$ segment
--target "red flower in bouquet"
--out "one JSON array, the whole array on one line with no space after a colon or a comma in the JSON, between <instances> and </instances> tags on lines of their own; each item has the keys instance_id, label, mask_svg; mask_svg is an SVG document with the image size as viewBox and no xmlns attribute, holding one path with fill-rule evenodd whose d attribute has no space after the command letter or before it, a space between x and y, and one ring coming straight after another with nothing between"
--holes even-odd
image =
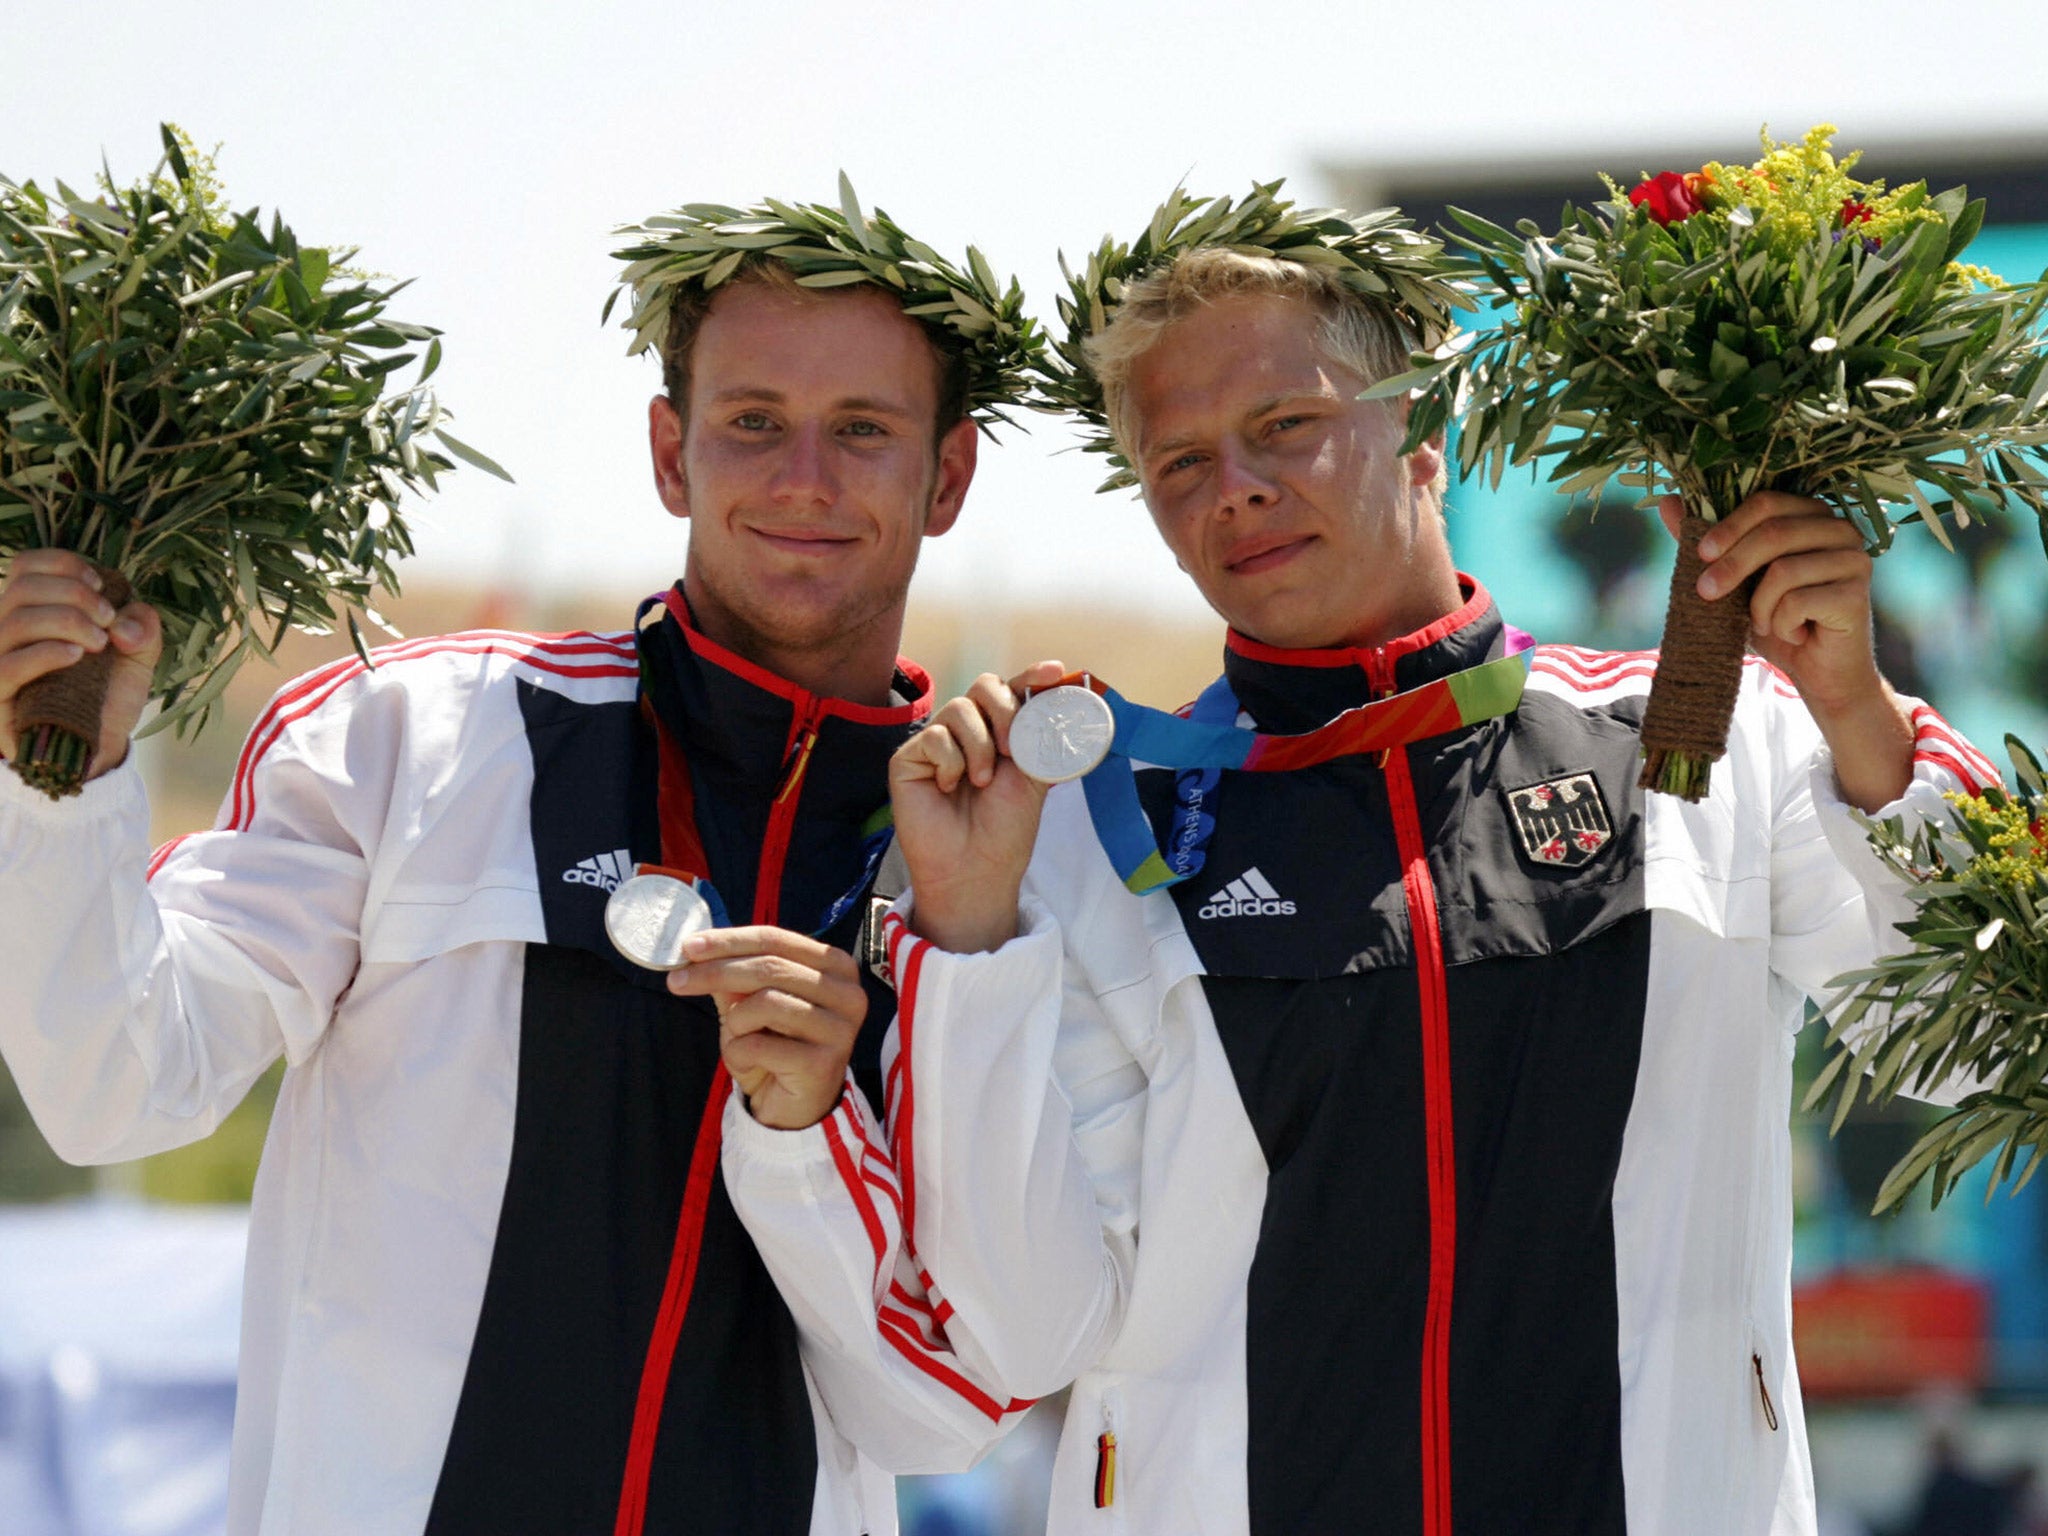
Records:
<instances>
[{"instance_id":1,"label":"red flower in bouquet","mask_svg":"<svg viewBox=\"0 0 2048 1536\"><path fill-rule=\"evenodd\" d=\"M1874 216L1874 209L1860 198L1852 197L1843 201L1840 211L1840 222L1845 227L1870 221Z\"/></svg>"},{"instance_id":2,"label":"red flower in bouquet","mask_svg":"<svg viewBox=\"0 0 2048 1536\"><path fill-rule=\"evenodd\" d=\"M1651 217L1662 225L1678 222L1700 211L1704 204L1704 193L1708 178L1699 173L1681 173L1666 171L1644 181L1628 193L1631 205L1646 206Z\"/></svg>"}]
</instances>

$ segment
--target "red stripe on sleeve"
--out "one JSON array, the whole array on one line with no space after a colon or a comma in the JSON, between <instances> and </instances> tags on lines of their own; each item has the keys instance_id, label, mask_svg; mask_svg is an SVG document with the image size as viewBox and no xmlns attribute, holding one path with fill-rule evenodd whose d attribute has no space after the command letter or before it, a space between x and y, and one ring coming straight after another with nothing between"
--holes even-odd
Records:
<instances>
[{"instance_id":1,"label":"red stripe on sleeve","mask_svg":"<svg viewBox=\"0 0 2048 1536\"><path fill-rule=\"evenodd\" d=\"M874 1257L875 1278L879 1279L887 1253L887 1237L878 1213L835 1122L838 1117L836 1112L821 1122L834 1164L853 1199L869 1238Z\"/></svg>"}]
</instances>

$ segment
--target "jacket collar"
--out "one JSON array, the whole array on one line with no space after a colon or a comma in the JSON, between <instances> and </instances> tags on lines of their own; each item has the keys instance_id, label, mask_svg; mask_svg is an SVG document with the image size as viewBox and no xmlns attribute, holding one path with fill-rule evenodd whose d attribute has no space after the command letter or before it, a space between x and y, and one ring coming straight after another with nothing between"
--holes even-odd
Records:
<instances>
[{"instance_id":1,"label":"jacket collar","mask_svg":"<svg viewBox=\"0 0 2048 1536\"><path fill-rule=\"evenodd\" d=\"M1407 691L1501 655L1505 642L1505 627L1491 596L1476 578L1458 573L1464 600L1460 606L1427 626L1376 646L1292 649L1268 645L1232 630L1227 634L1224 671L1240 703L1262 730L1295 734L1313 729L1339 713L1392 691Z\"/></svg>"},{"instance_id":2,"label":"jacket collar","mask_svg":"<svg viewBox=\"0 0 2048 1536\"><path fill-rule=\"evenodd\" d=\"M744 797L773 796L808 731L817 730L804 780L806 803L839 808L859 820L885 801L887 758L929 717L935 700L932 679L915 663L899 656L890 705L865 705L808 690L716 643L698 629L678 585L643 605L638 631L643 693L697 774L728 789L751 791Z\"/></svg>"}]
</instances>

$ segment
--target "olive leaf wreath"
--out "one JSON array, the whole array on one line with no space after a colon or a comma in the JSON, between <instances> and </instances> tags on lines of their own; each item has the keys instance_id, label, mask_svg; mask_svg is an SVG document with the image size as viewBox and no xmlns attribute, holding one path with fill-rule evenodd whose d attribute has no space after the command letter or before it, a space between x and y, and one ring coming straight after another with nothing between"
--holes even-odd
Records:
<instances>
[{"instance_id":1,"label":"olive leaf wreath","mask_svg":"<svg viewBox=\"0 0 2048 1536\"><path fill-rule=\"evenodd\" d=\"M805 288L824 289L866 283L882 288L967 360L967 410L986 430L996 421L1010 421L1005 408L1029 404L1031 374L1045 347L1037 321L1025 313L1022 289L1014 277L1003 287L979 249L969 245L964 269L908 234L880 208L864 212L847 176L840 174L838 207L766 200L750 210L695 202L614 232L633 242L613 254L628 264L602 311L607 320L620 294L631 292L634 304L624 324L633 334L629 355L660 345L676 294L692 285L708 292L730 281L750 259L779 261Z\"/></svg>"},{"instance_id":2,"label":"olive leaf wreath","mask_svg":"<svg viewBox=\"0 0 2048 1536\"><path fill-rule=\"evenodd\" d=\"M1442 346L1451 329L1453 313L1476 307L1467 283L1458 283L1441 241L1420 232L1397 208L1386 207L1354 216L1338 210L1298 208L1279 194L1285 180L1257 184L1241 199L1192 197L1180 186L1158 207L1144 232L1128 245L1106 235L1078 274L1060 257L1070 290L1057 301L1066 332L1037 371L1037 407L1072 414L1085 424L1083 451L1105 455L1115 471L1097 490L1106 491L1136 485L1137 476L1110 433L1101 386L1087 357L1086 343L1105 329L1133 283L1147 273L1198 247L1220 247L1330 269L1352 290L1384 303L1411 332L1410 341L1424 351Z\"/></svg>"}]
</instances>

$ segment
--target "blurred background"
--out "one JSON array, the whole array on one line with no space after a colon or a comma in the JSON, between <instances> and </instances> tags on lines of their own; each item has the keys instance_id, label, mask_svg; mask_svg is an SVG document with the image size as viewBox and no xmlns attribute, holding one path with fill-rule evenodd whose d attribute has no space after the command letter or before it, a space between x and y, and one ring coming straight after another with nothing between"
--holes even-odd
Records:
<instances>
[{"instance_id":1,"label":"blurred background","mask_svg":"<svg viewBox=\"0 0 2048 1536\"><path fill-rule=\"evenodd\" d=\"M1059 282L1055 253L1133 230L1177 180L1208 194L1285 174L1299 200L1361 207L1395 200L1427 221L1453 203L1505 222L1599 195L1597 179L1750 157L1759 123L1788 138L1830 120L1873 175L1968 186L1992 204L1973 258L2018 281L2048 268L2048 20L2027 0L1962 0L1934 14L1918 3L1727 0L1710 16L1604 0L1552 8L1477 0L1458 9L1312 0L1263 11L1199 0L1005 6L824 5L353 3L264 11L184 0L97 0L91 11L0 0L0 174L87 186L103 163L123 182L154 164L161 118L211 147L232 203L280 208L305 239L359 248L363 268L417 279L393 313L444 329L447 357L436 381L461 433L513 471L514 487L465 472L413 515L420 551L386 617L407 635L470 627L615 628L681 569L686 536L649 494L644 417L657 372L597 320L614 273L608 231L684 200L831 199L835 172L941 249L975 242L1050 315ZM221 1525L245 1204L276 1084L268 1079L209 1142L119 1169L72 1170L52 1158L0 1070L0 1531L7 1536L199 1536ZM1826 1530L1833 1536L1989 1536L2048 1528L2031 1491L2048 1458L2048 1193L1983 1199L1981 1182L1935 1210L1869 1219L1876 1184L1924 1122L1907 1109L1858 1116L1831 1142L1820 1120L1796 1114L1797 1338ZM1101 469L1057 422L1035 419L989 446L962 524L927 550L905 648L951 686L1046 655L1093 667L1134 697L1175 705L1214 674L1221 634L1127 495L1094 496ZM2048 746L2048 561L2031 526L1969 529L1951 555L1910 529L1877 569L1883 664L2000 759L2006 730ZM1672 557L1654 518L1625 502L1575 507L1517 481L1453 488L1450 517L1461 562L1538 638L1626 648L1654 645ZM974 1475L903 1483L904 1527L915 1536L1007 1536L1039 1529L1053 1421L1042 1409ZM294 641L277 673L248 670L205 735L148 749L159 839L210 824L248 721L285 676L337 653L331 642Z\"/></svg>"}]
</instances>

